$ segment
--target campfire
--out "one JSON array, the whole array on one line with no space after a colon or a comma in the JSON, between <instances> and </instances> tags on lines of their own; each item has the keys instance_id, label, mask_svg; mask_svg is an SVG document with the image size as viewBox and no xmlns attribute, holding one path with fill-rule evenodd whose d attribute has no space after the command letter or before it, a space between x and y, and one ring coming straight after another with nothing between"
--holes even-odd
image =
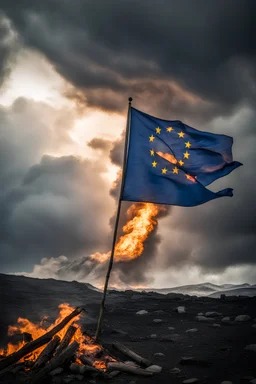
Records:
<instances>
[{"instance_id":1,"label":"campfire","mask_svg":"<svg viewBox=\"0 0 256 384\"><path fill-rule=\"evenodd\" d=\"M148 376L152 376L154 373L148 360L140 356L120 343L113 343L113 346L124 359L128 358L133 361L123 361L110 354L104 346L96 342L95 339L84 330L82 328L78 321L82 313L83 308L73 308L68 304L61 304L59 316L51 326L45 328L46 317L37 325L26 319L19 318L16 326L9 326L8 333L11 336L18 333L23 336L23 341L16 343L10 342L6 348L0 351L0 377L9 374L19 375L22 372L26 377L25 381L29 384L37 384L47 379L49 383L50 378L57 374L73 374L81 379L85 376L101 377L105 379L110 379L123 372L139 375Z\"/></svg>"}]
</instances>

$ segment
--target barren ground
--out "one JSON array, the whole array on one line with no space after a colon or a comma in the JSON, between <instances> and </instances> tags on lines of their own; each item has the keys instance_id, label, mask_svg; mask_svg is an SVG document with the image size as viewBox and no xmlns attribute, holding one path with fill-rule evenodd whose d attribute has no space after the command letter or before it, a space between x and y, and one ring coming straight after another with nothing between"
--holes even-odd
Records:
<instances>
[{"instance_id":1,"label":"barren ground","mask_svg":"<svg viewBox=\"0 0 256 384\"><path fill-rule=\"evenodd\" d=\"M226 301L209 298L198 298L179 295L163 295L151 293L137 293L130 291L122 293L113 291L108 294L101 342L111 350L111 342L119 341L163 368L162 372L152 378L144 378L131 376L124 374L110 381L114 384L120 383L127 384L134 380L137 384L156 383L177 384L188 378L197 378L200 383L217 384L229 379L233 384L249 383L252 378L256 378L256 352L248 351L244 349L247 344L256 344L256 329L253 325L256 317L256 298L230 298ZM85 312L82 321L87 330L94 334L101 297L101 293L89 289L86 285L75 282L67 282L51 280L39 280L16 276L0 275L0 346L4 347L8 341L7 330L9 324L14 324L19 316L25 317L34 322L39 321L43 315L49 315L53 322L57 316L59 303L66 302L73 306L84 306ZM205 313L209 311L221 312L221 316L215 318L215 322L221 327L215 327L210 323L199 322L195 316L200 312ZM210 366L192 365L184 366L179 364L180 360L184 356L206 361ZM232 321L238 315L250 315L252 319L247 322L232 322L228 325L224 325L220 320L226 316L230 316ZM1 383L14 383L18 382L13 375L0 380ZM160 341L161 336L174 334L173 341ZM187 312L181 315L175 310L179 306L185 306ZM139 316L136 312L143 309L147 310L148 314ZM171 372L175 366L182 371L178 375ZM164 353L165 357L155 357L154 354L159 352ZM197 332L189 333L185 331L192 328L197 328ZM161 319L162 323L156 324L152 322L156 318ZM157 334L157 339L150 339L150 334ZM98 378L95 383L103 383ZM74 380L72 383L82 383ZM168 327L175 327L170 331Z\"/></svg>"}]
</instances>

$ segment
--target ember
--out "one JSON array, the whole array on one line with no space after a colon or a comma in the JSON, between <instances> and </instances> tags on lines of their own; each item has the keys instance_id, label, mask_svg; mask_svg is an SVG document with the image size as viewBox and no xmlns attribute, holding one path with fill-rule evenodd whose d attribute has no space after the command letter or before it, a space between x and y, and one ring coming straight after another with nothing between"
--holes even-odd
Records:
<instances>
[{"instance_id":1,"label":"ember","mask_svg":"<svg viewBox=\"0 0 256 384\"><path fill-rule=\"evenodd\" d=\"M22 372L27 374L29 384L36 384L50 377L49 374L57 368L61 368L61 373L65 369L77 374L88 375L101 376L106 379L110 379L120 372L126 372L139 375L152 376L152 372L147 371L138 365L149 366L150 362L124 346L116 342L112 346L125 356L137 362L138 366L134 366L117 361L103 346L95 342L94 338L86 332L82 330L78 321L81 315L82 308L74 308L67 304L61 304L59 307L60 311L59 315L55 322L47 328L43 328L43 322L35 324L27 319L19 318L16 325L10 326L8 332L10 336L17 334L27 334L20 343L9 343L5 350L0 350L0 378L7 373L18 374Z\"/></svg>"}]
</instances>

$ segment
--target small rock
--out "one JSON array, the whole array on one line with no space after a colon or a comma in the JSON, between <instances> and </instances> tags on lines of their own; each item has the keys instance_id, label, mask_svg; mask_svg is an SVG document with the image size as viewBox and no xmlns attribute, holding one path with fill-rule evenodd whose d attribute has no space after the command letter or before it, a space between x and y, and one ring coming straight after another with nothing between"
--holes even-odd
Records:
<instances>
[{"instance_id":1,"label":"small rock","mask_svg":"<svg viewBox=\"0 0 256 384\"><path fill-rule=\"evenodd\" d=\"M236 317L235 320L237 322L245 322L251 320L251 317L247 315L240 315Z\"/></svg>"},{"instance_id":2,"label":"small rock","mask_svg":"<svg viewBox=\"0 0 256 384\"><path fill-rule=\"evenodd\" d=\"M159 340L163 342L169 341L167 342L173 342L174 340L173 335L164 335L160 337Z\"/></svg>"},{"instance_id":3,"label":"small rock","mask_svg":"<svg viewBox=\"0 0 256 384\"><path fill-rule=\"evenodd\" d=\"M170 373L177 374L181 373L181 370L180 369L175 367L176 368L171 369L170 372Z\"/></svg>"},{"instance_id":4,"label":"small rock","mask_svg":"<svg viewBox=\"0 0 256 384\"><path fill-rule=\"evenodd\" d=\"M84 376L80 374L76 374L75 377L77 380L82 381L84 378Z\"/></svg>"},{"instance_id":5,"label":"small rock","mask_svg":"<svg viewBox=\"0 0 256 384\"><path fill-rule=\"evenodd\" d=\"M162 319L155 319L154 318L153 323L159 324L157 323L162 323Z\"/></svg>"},{"instance_id":6,"label":"small rock","mask_svg":"<svg viewBox=\"0 0 256 384\"><path fill-rule=\"evenodd\" d=\"M160 373L162 371L162 367L157 365L152 365L148 367L144 370L155 373Z\"/></svg>"},{"instance_id":7,"label":"small rock","mask_svg":"<svg viewBox=\"0 0 256 384\"><path fill-rule=\"evenodd\" d=\"M136 315L144 315L148 314L148 311L144 310L139 310L141 311L136 312Z\"/></svg>"},{"instance_id":8,"label":"small rock","mask_svg":"<svg viewBox=\"0 0 256 384\"><path fill-rule=\"evenodd\" d=\"M164 357L165 357L165 354L160 352L156 353L153 355L156 357L161 357L159 358Z\"/></svg>"},{"instance_id":9,"label":"small rock","mask_svg":"<svg viewBox=\"0 0 256 384\"><path fill-rule=\"evenodd\" d=\"M249 344L251 345L247 345L245 348L245 350L256 352L256 344Z\"/></svg>"},{"instance_id":10,"label":"small rock","mask_svg":"<svg viewBox=\"0 0 256 384\"><path fill-rule=\"evenodd\" d=\"M184 332L189 333L194 333L198 331L198 329L196 328L191 328L193 329L188 329Z\"/></svg>"},{"instance_id":11,"label":"small rock","mask_svg":"<svg viewBox=\"0 0 256 384\"><path fill-rule=\"evenodd\" d=\"M201 322L214 322L215 319L209 317L201 316L196 316L196 319Z\"/></svg>"},{"instance_id":12,"label":"small rock","mask_svg":"<svg viewBox=\"0 0 256 384\"><path fill-rule=\"evenodd\" d=\"M157 334L151 334L150 337L152 339L156 339L157 338Z\"/></svg>"},{"instance_id":13,"label":"small rock","mask_svg":"<svg viewBox=\"0 0 256 384\"><path fill-rule=\"evenodd\" d=\"M185 307L183 306L178 306L180 307L176 307L178 308L176 309L179 314L185 313Z\"/></svg>"},{"instance_id":14,"label":"small rock","mask_svg":"<svg viewBox=\"0 0 256 384\"><path fill-rule=\"evenodd\" d=\"M222 315L218 312L214 311L210 312L206 312L205 315L207 317L216 317Z\"/></svg>"},{"instance_id":15,"label":"small rock","mask_svg":"<svg viewBox=\"0 0 256 384\"><path fill-rule=\"evenodd\" d=\"M190 378L192 379L187 379L181 382L184 384L188 384L197 383L199 380L196 378Z\"/></svg>"},{"instance_id":16,"label":"small rock","mask_svg":"<svg viewBox=\"0 0 256 384\"><path fill-rule=\"evenodd\" d=\"M169 330L175 330L175 327L168 327Z\"/></svg>"},{"instance_id":17,"label":"small rock","mask_svg":"<svg viewBox=\"0 0 256 384\"><path fill-rule=\"evenodd\" d=\"M62 367L58 367L49 373L51 374L49 375L53 376L57 375L63 372L63 368Z\"/></svg>"},{"instance_id":18,"label":"small rock","mask_svg":"<svg viewBox=\"0 0 256 384\"><path fill-rule=\"evenodd\" d=\"M212 326L217 328L222 326L219 325L221 324L214 323Z\"/></svg>"},{"instance_id":19,"label":"small rock","mask_svg":"<svg viewBox=\"0 0 256 384\"><path fill-rule=\"evenodd\" d=\"M226 324L230 323L230 317L223 317L221 321L222 323L226 323Z\"/></svg>"},{"instance_id":20,"label":"small rock","mask_svg":"<svg viewBox=\"0 0 256 384\"><path fill-rule=\"evenodd\" d=\"M221 384L234 384L230 381L222 381Z\"/></svg>"},{"instance_id":21,"label":"small rock","mask_svg":"<svg viewBox=\"0 0 256 384\"><path fill-rule=\"evenodd\" d=\"M204 314L205 313L202 312L198 313L197 317L198 316L204 316Z\"/></svg>"}]
</instances>

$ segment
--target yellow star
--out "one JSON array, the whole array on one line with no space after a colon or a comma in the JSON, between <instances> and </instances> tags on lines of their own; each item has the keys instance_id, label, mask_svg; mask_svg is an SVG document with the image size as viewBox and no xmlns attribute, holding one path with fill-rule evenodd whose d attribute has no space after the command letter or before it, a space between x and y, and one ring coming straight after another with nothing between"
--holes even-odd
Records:
<instances>
[{"instance_id":1,"label":"yellow star","mask_svg":"<svg viewBox=\"0 0 256 384\"><path fill-rule=\"evenodd\" d=\"M184 138L185 133L183 132L179 132L178 134L179 138Z\"/></svg>"},{"instance_id":2,"label":"yellow star","mask_svg":"<svg viewBox=\"0 0 256 384\"><path fill-rule=\"evenodd\" d=\"M162 169L162 174L166 174L167 173L167 169L165 168Z\"/></svg>"},{"instance_id":3,"label":"yellow star","mask_svg":"<svg viewBox=\"0 0 256 384\"><path fill-rule=\"evenodd\" d=\"M149 141L152 142L154 141L155 137L154 138L153 134L149 137Z\"/></svg>"},{"instance_id":4,"label":"yellow star","mask_svg":"<svg viewBox=\"0 0 256 384\"><path fill-rule=\"evenodd\" d=\"M174 129L171 127L167 127L166 130L168 132L170 132Z\"/></svg>"},{"instance_id":5,"label":"yellow star","mask_svg":"<svg viewBox=\"0 0 256 384\"><path fill-rule=\"evenodd\" d=\"M161 130L158 126L156 129L156 133L159 134L161 133Z\"/></svg>"},{"instance_id":6,"label":"yellow star","mask_svg":"<svg viewBox=\"0 0 256 384\"><path fill-rule=\"evenodd\" d=\"M189 154L187 150L184 154L184 158L187 159L189 159L190 154Z\"/></svg>"},{"instance_id":7,"label":"yellow star","mask_svg":"<svg viewBox=\"0 0 256 384\"><path fill-rule=\"evenodd\" d=\"M152 166L155 168L157 164L157 162L155 160L153 163L152 161Z\"/></svg>"},{"instance_id":8,"label":"yellow star","mask_svg":"<svg viewBox=\"0 0 256 384\"><path fill-rule=\"evenodd\" d=\"M189 141L185 143L185 146L186 148L190 148L191 147L191 143Z\"/></svg>"},{"instance_id":9,"label":"yellow star","mask_svg":"<svg viewBox=\"0 0 256 384\"><path fill-rule=\"evenodd\" d=\"M173 169L173 173L176 174L178 174L179 170L177 167L174 167Z\"/></svg>"},{"instance_id":10,"label":"yellow star","mask_svg":"<svg viewBox=\"0 0 256 384\"><path fill-rule=\"evenodd\" d=\"M154 156L155 151L152 149L150 151L150 155L153 156Z\"/></svg>"},{"instance_id":11,"label":"yellow star","mask_svg":"<svg viewBox=\"0 0 256 384\"><path fill-rule=\"evenodd\" d=\"M181 159L179 162L180 166L183 166L184 164L184 163Z\"/></svg>"}]
</instances>

